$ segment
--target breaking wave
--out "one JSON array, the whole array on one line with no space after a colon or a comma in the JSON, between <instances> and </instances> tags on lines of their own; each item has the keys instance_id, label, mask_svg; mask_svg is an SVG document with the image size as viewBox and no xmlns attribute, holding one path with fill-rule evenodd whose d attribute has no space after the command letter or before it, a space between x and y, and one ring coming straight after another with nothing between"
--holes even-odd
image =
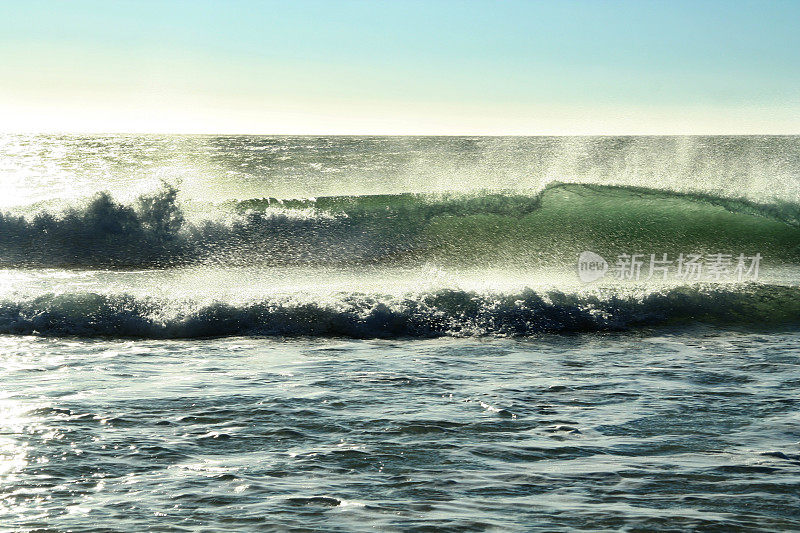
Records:
<instances>
[{"instance_id":1,"label":"breaking wave","mask_svg":"<svg viewBox=\"0 0 800 533\"><path fill-rule=\"evenodd\" d=\"M119 204L107 193L96 195L85 205L57 213L43 211L31 216L0 214L0 266L136 268L141 267L165 267L197 263L232 264L319 264L390 263L431 260L460 264L562 264L574 261L575 253L588 248L601 253L691 251L761 254L768 259L786 262L800 260L800 206L788 202L763 204L745 200L631 187L566 184L552 184L537 193L448 195L410 194L328 197L304 200L253 199L219 206L226 216L189 221L178 201L178 191L170 186L140 198L132 205Z\"/></svg>"},{"instance_id":2,"label":"breaking wave","mask_svg":"<svg viewBox=\"0 0 800 533\"><path fill-rule=\"evenodd\" d=\"M386 297L357 294L342 295L335 303L276 301L265 300L239 305L220 303L196 305L191 302L166 302L160 299L90 293L49 294L26 300L0 302L0 333L49 336L124 337L161 339L231 336L290 336L380 338L461 336L527 336L546 333L624 331L636 328L700 323L747 328L773 327L800 324L800 301L796 287L750 284L734 286L687 286L637 295L538 292L528 289L515 294L486 294L457 290L444 290L407 297Z\"/></svg>"}]
</instances>

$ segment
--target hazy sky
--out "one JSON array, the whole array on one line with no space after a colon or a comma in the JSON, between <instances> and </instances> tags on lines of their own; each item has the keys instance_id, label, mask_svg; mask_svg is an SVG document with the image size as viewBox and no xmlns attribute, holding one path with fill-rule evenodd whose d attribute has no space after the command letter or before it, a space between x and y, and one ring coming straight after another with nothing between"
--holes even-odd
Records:
<instances>
[{"instance_id":1,"label":"hazy sky","mask_svg":"<svg viewBox=\"0 0 800 533\"><path fill-rule=\"evenodd\" d=\"M800 133L800 1L709 1L365 0L357 1L311 0L261 1L249 0L125 1L103 0L0 0L0 131L193 132L224 133L570 134L669 133Z\"/></svg>"}]
</instances>

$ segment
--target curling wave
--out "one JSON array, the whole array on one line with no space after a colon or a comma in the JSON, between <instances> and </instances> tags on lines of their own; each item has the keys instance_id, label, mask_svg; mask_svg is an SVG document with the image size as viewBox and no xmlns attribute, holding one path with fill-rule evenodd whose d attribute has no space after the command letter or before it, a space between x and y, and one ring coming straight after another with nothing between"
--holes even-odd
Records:
<instances>
[{"instance_id":1,"label":"curling wave","mask_svg":"<svg viewBox=\"0 0 800 533\"><path fill-rule=\"evenodd\" d=\"M305 200L252 199L222 206L229 216L190 223L177 201L178 191L170 185L154 194L140 197L134 205L117 204L108 193L95 196L87 205L57 214L45 211L30 217L0 213L0 266L137 268L164 267L197 263L234 264L319 264L397 263L435 260L452 264L572 264L576 253L588 248L605 255L635 252L761 253L768 261L795 262L800 258L800 206L788 202L764 204L738 199L631 187L567 184L553 184L533 195L507 194L436 195L412 194L329 197Z\"/></svg>"},{"instance_id":2,"label":"curling wave","mask_svg":"<svg viewBox=\"0 0 800 533\"><path fill-rule=\"evenodd\" d=\"M749 284L736 286L687 286L639 295L541 293L528 289L516 294L486 294L457 290L445 290L399 298L354 294L344 295L335 303L278 301L265 300L242 305L220 303L194 305L190 302L166 302L158 299L88 293L49 294L26 300L0 302L0 333L44 336L125 337L158 339L233 336L293 336L375 338L460 336L528 336L542 333L622 331L643 327L700 323L747 328L773 327L800 324L800 300L797 287Z\"/></svg>"}]
</instances>

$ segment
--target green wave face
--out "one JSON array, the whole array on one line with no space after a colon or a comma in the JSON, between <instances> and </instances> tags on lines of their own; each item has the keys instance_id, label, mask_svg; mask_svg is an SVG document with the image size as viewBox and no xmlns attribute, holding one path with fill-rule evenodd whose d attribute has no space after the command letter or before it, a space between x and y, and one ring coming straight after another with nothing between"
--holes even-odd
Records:
<instances>
[{"instance_id":1,"label":"green wave face","mask_svg":"<svg viewBox=\"0 0 800 533\"><path fill-rule=\"evenodd\" d=\"M572 184L554 184L535 195L488 194L464 196L418 195L412 194L351 197L329 197L312 200L288 200L279 204L286 209L313 209L334 216L344 217L369 239L407 244L396 248L402 257L466 264L559 265L571 264L580 251L592 250L607 258L626 253L662 254L697 253L761 254L767 261L789 263L800 260L800 207L793 204L758 204L748 201L639 188ZM277 200L264 199L239 202L236 208L263 210L276 206Z\"/></svg>"},{"instance_id":2,"label":"green wave face","mask_svg":"<svg viewBox=\"0 0 800 533\"><path fill-rule=\"evenodd\" d=\"M98 195L82 208L72 208L61 214L42 212L30 218L0 213L0 266L159 267L208 262L215 264L329 265L364 264L410 265L429 262L460 266L531 268L544 267L563 268L574 264L579 253L592 250L611 262L620 254L669 254L724 254L753 256L757 253L774 265L800 262L800 208L792 204L760 204L739 200L626 187L566 184L554 184L533 195L509 194L430 195L416 194L326 197L310 200L250 200L231 205L239 214L213 218L220 210L204 211L206 218L191 221L182 210L173 187L141 198L133 206L118 204L108 195Z\"/></svg>"}]
</instances>

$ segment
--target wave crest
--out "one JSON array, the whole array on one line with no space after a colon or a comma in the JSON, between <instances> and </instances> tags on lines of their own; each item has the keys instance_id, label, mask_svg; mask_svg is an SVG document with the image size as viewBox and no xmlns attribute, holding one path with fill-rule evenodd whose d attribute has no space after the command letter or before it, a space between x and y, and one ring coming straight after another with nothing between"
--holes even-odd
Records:
<instances>
[{"instance_id":1,"label":"wave crest","mask_svg":"<svg viewBox=\"0 0 800 533\"><path fill-rule=\"evenodd\" d=\"M53 294L16 302L0 301L0 334L40 335L44 336L125 337L162 339L231 336L291 336L375 338L461 336L528 336L543 333L622 331L643 327L689 324L696 322L723 326L762 327L800 323L800 301L795 287L751 284L740 286L689 286L641 295L566 294L561 292L538 293L530 289L514 294L480 294L468 291L448 290L400 298L352 294L343 296L335 303L276 301L262 301L239 305L220 303L195 305L190 302L167 302L156 299L138 299L128 295L107 295L91 293Z\"/></svg>"}]
</instances>

